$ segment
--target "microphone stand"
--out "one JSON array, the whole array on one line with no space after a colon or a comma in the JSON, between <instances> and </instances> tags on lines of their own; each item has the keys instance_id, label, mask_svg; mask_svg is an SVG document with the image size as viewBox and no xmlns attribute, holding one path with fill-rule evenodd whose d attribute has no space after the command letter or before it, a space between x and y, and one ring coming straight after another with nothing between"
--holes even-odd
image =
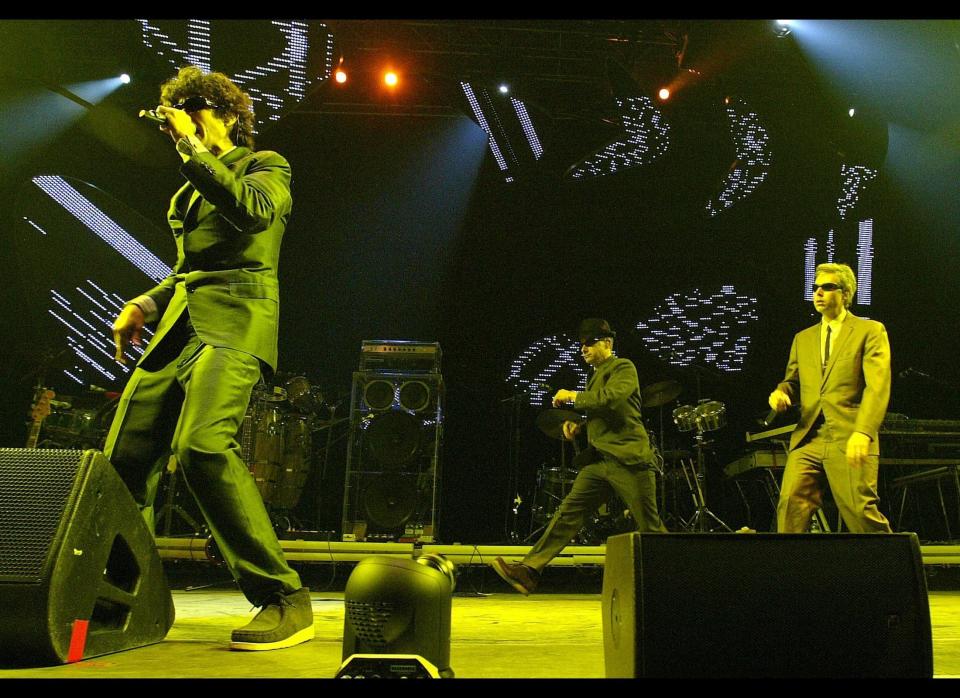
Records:
<instances>
[{"instance_id":1,"label":"microphone stand","mask_svg":"<svg viewBox=\"0 0 960 698\"><path fill-rule=\"evenodd\" d=\"M511 498L512 506L508 507L504 521L504 533L509 544L519 544L521 540L518 530L519 524L519 509L523 502L519 492L520 447L521 443L521 431L520 422L522 401L535 391L533 387L515 391L511 396L500 400L501 404L510 403L512 424L510 446L508 453L508 462L509 476L507 486L507 497Z\"/></svg>"}]
</instances>

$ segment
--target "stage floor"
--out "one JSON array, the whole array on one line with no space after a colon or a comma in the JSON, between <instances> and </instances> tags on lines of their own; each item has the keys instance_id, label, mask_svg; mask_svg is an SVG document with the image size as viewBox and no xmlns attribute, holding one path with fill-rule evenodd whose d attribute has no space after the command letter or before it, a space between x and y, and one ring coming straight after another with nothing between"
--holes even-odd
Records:
<instances>
[{"instance_id":1,"label":"stage floor","mask_svg":"<svg viewBox=\"0 0 960 698\"><path fill-rule=\"evenodd\" d=\"M333 678L340 664L344 612L342 592L312 593L317 639L293 648L267 652L235 652L228 649L229 632L252 616L252 611L239 591L174 591L177 619L165 642L64 666L0 670L0 678ZM543 594L526 597L510 593L496 593L485 596L456 595L452 609L451 665L458 678L603 678L604 671L600 594ZM936 677L960 677L960 591L931 591L929 595L933 628L934 671ZM825 626L825 643L829 643L829 630Z\"/></svg>"}]
</instances>

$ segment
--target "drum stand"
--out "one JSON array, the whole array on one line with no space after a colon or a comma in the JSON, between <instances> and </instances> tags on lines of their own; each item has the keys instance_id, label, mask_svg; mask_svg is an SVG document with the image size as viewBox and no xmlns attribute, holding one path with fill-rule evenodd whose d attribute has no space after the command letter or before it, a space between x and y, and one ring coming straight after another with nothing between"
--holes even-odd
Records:
<instances>
[{"instance_id":1,"label":"drum stand","mask_svg":"<svg viewBox=\"0 0 960 698\"><path fill-rule=\"evenodd\" d=\"M175 514L192 529L194 535L201 535L203 527L182 507L175 501L178 485L178 473L179 467L176 461L175 456L171 455L164 470L168 477L166 494L164 504L155 514L155 521L163 521L163 536L170 537L173 514Z\"/></svg>"},{"instance_id":2,"label":"drum stand","mask_svg":"<svg viewBox=\"0 0 960 698\"><path fill-rule=\"evenodd\" d=\"M703 452L710 442L704 440L703 433L698 426L695 438L695 447L697 454L696 463L691 459L687 461L680 459L682 470L695 507L695 511L688 522L681 521L685 530L701 532L713 531L716 529L706 527L707 518L711 519L723 529L728 532L732 532L731 528L709 509L706 503L703 484L705 477L705 461Z\"/></svg>"}]
</instances>

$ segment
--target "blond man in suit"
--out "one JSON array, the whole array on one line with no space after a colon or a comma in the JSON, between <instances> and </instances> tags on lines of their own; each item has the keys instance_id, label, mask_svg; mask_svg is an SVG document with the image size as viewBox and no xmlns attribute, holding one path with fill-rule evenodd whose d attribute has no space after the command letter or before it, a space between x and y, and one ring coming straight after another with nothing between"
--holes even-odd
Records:
<instances>
[{"instance_id":1,"label":"blond man in suit","mask_svg":"<svg viewBox=\"0 0 960 698\"><path fill-rule=\"evenodd\" d=\"M878 508L879 429L889 402L891 379L890 348L886 330L880 322L856 317L848 309L858 286L852 269L844 264L820 264L817 270L813 293L813 305L821 315L821 322L795 335L784 379L768 397L771 408L781 413L799 400L801 415L790 441L790 450L783 477L777 513L777 531L783 533L807 532L814 512L821 506L824 479L829 485L846 527L853 533L891 533L888 521Z\"/></svg>"}]
</instances>

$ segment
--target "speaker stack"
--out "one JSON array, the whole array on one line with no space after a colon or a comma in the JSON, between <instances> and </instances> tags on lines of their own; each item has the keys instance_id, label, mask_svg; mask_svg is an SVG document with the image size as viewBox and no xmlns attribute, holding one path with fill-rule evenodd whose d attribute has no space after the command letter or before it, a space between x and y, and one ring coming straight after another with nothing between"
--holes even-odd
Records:
<instances>
[{"instance_id":1,"label":"speaker stack","mask_svg":"<svg viewBox=\"0 0 960 698\"><path fill-rule=\"evenodd\" d=\"M116 471L100 452L50 449L0 449L0 661L0 665L33 665L66 663L158 642L165 637L174 620L173 602L153 538L135 503Z\"/></svg>"},{"instance_id":2,"label":"speaker stack","mask_svg":"<svg viewBox=\"0 0 960 698\"><path fill-rule=\"evenodd\" d=\"M629 534L611 536L607 541L602 600L606 677L749 678L765 677L792 678L931 677L933 671L931 623L920 549L915 534Z\"/></svg>"},{"instance_id":3,"label":"speaker stack","mask_svg":"<svg viewBox=\"0 0 960 698\"><path fill-rule=\"evenodd\" d=\"M440 486L440 450L442 441L443 385L440 369L441 350L439 344L406 341L366 340L362 343L359 370L353 374L350 420L351 425L346 468L342 532L344 541L405 541L434 542L437 538L437 520Z\"/></svg>"}]
</instances>

